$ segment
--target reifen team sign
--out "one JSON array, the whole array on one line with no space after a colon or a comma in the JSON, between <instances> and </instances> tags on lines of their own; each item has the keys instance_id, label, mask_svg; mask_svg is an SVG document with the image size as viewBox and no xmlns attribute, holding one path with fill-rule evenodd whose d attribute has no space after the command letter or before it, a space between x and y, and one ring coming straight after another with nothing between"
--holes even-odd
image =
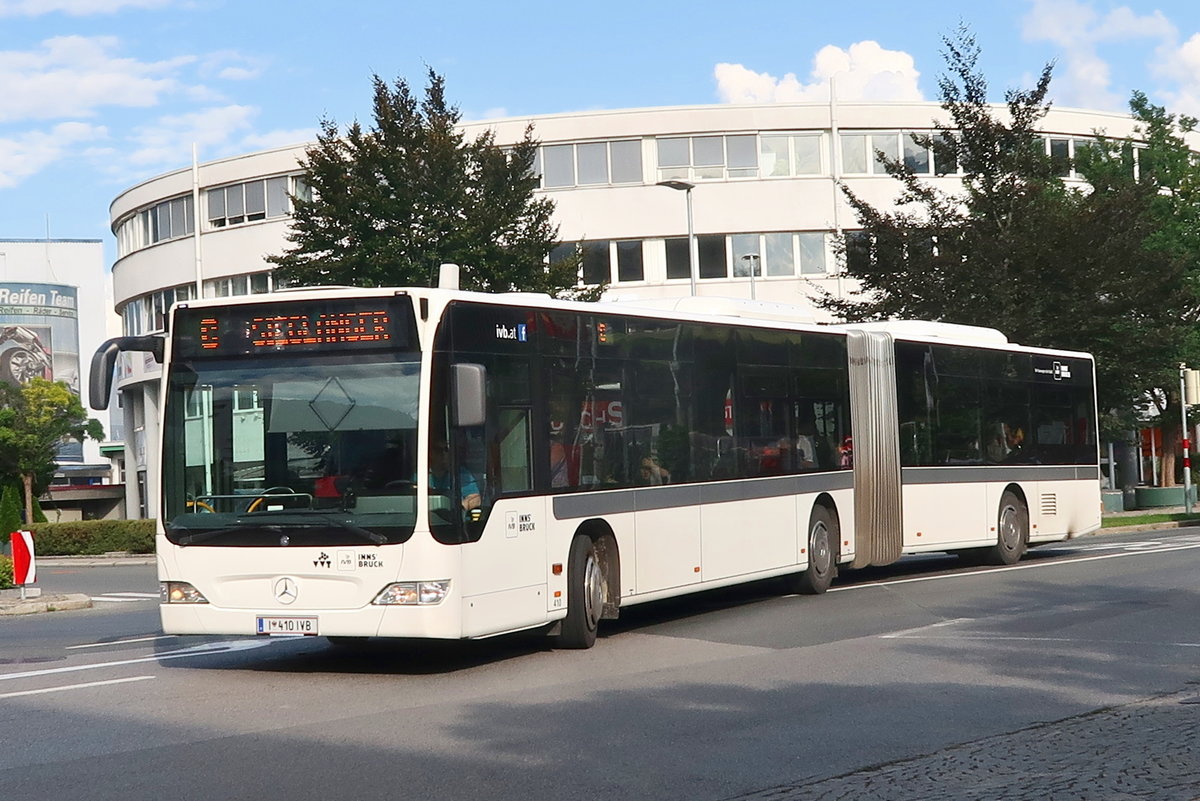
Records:
<instances>
[{"instance_id":1,"label":"reifen team sign","mask_svg":"<svg viewBox=\"0 0 1200 801\"><path fill-rule=\"evenodd\" d=\"M78 396L80 389L80 374L77 288L72 286L36 283L0 282L0 381L22 386L34 378L62 381ZM59 462L83 462L82 444L70 441L61 447L57 457Z\"/></svg>"}]
</instances>

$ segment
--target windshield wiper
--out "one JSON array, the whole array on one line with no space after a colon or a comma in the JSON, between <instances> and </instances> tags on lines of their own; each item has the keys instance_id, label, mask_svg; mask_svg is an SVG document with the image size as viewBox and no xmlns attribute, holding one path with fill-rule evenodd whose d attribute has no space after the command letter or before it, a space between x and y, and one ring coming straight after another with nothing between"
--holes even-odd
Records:
<instances>
[{"instance_id":1,"label":"windshield wiper","mask_svg":"<svg viewBox=\"0 0 1200 801\"><path fill-rule=\"evenodd\" d=\"M384 536L353 524L327 515L320 515L320 519L341 529L355 534L375 544L381 545L388 543L388 538Z\"/></svg>"}]
</instances>

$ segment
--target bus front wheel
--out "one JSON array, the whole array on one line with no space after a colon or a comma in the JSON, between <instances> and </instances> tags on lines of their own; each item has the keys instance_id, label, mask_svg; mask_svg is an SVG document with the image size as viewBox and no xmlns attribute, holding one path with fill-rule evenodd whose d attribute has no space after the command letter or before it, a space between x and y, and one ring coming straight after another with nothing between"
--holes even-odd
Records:
<instances>
[{"instance_id":1,"label":"bus front wheel","mask_svg":"<svg viewBox=\"0 0 1200 801\"><path fill-rule=\"evenodd\" d=\"M567 616L562 622L556 641L557 647L569 649L586 649L592 647L596 640L598 624L603 612L605 589L605 577L595 544L591 538L582 534L577 534L572 541L568 559Z\"/></svg>"},{"instance_id":2,"label":"bus front wheel","mask_svg":"<svg viewBox=\"0 0 1200 801\"><path fill-rule=\"evenodd\" d=\"M837 546L840 535L838 525L832 513L824 506L817 505L813 508L808 529L808 566L804 571L788 577L789 590L801 594L822 594L829 588L836 573L836 560Z\"/></svg>"}]
</instances>

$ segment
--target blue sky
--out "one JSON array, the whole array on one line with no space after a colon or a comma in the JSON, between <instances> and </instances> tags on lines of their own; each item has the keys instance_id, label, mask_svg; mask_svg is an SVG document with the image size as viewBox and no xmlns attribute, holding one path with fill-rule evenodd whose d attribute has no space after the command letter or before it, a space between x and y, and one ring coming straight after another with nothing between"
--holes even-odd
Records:
<instances>
[{"instance_id":1,"label":"blue sky","mask_svg":"<svg viewBox=\"0 0 1200 801\"><path fill-rule=\"evenodd\" d=\"M1103 0L997 0L983 5L959 2L758 2L723 3L611 0L605 3L361 0L342 3L262 0L0 0L0 238L74 238L101 238L113 258L107 206L116 195L145 178L190 165L193 141L202 161L310 140L322 115L340 123L370 119L370 76L403 77L420 90L428 67L445 75L449 97L469 119L628 107L826 99L828 76L836 73L839 98L935 99L942 38L963 21L975 31L995 100L1008 88L1029 86L1047 60L1057 62L1053 96L1059 106L1121 110L1135 87L1172 110L1200 115L1200 1L1118 2Z\"/></svg>"}]
</instances>

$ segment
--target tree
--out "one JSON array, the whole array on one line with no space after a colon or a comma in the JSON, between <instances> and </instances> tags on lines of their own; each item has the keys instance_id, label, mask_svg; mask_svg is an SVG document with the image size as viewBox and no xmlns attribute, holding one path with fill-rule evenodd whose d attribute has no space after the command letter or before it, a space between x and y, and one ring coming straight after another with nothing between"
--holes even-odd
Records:
<instances>
[{"instance_id":1,"label":"tree","mask_svg":"<svg viewBox=\"0 0 1200 801\"><path fill-rule=\"evenodd\" d=\"M1129 104L1139 142L1136 151L1131 142L1100 136L1095 147L1087 151L1078 164L1096 193L1141 192L1147 199L1154 228L1144 240L1147 251L1181 265L1191 294L1200 297L1200 164L1184 138L1196 130L1196 118L1169 114L1164 107L1153 104L1143 92L1134 91ZM1181 449L1180 402L1176 367L1180 362L1195 366L1200 362L1200 337L1194 324L1198 316L1195 298L1190 306L1179 310L1181 322L1188 323L1180 335L1176 357L1159 366L1154 389L1147 393L1144 406L1163 428L1164 442L1174 443L1175 447L1162 449L1163 485L1170 486L1175 482L1175 455Z\"/></svg>"},{"instance_id":2,"label":"tree","mask_svg":"<svg viewBox=\"0 0 1200 801\"><path fill-rule=\"evenodd\" d=\"M945 192L898 161L887 163L887 171L901 183L896 209L881 212L843 186L863 228L843 245L848 275L859 282L860 290L843 300L826 294L818 303L847 320L913 318L992 326L1022 344L1091 351L1096 357L1099 400L1109 431L1128 428L1133 409L1174 371L1195 320L1195 298L1180 252L1147 246L1161 230L1155 188L1146 182L1112 182L1089 190L1069 189L1058 175L1063 167L1048 156L1037 126L1049 110L1047 98L1053 67L1047 64L1033 90L1006 92L1007 115L1002 119L987 102L987 81L976 68L979 51L970 32L963 28L943 40L949 73L938 79L942 103L950 122L935 125L934 134L913 138L933 150L936 164L962 170L962 192Z\"/></svg>"},{"instance_id":3,"label":"tree","mask_svg":"<svg viewBox=\"0 0 1200 801\"><path fill-rule=\"evenodd\" d=\"M533 168L538 144L527 127L523 140L510 148L498 147L490 130L469 141L458 126L462 115L445 100L444 79L430 69L424 98L419 104L403 79L390 86L374 75L374 126L365 131L356 120L342 136L335 121L324 117L316 146L307 150L302 165L311 196L296 197L288 251L268 257L279 280L296 285L334 284L364 286L434 285L441 263L460 264L462 287L489 292L534 291L569 295L577 283L578 256L546 262L558 240L551 199L533 197L539 180Z\"/></svg>"},{"instance_id":4,"label":"tree","mask_svg":"<svg viewBox=\"0 0 1200 801\"><path fill-rule=\"evenodd\" d=\"M7 537L10 533L18 530L22 526L21 503L17 486L11 483L5 483L0 494L0 537Z\"/></svg>"},{"instance_id":5,"label":"tree","mask_svg":"<svg viewBox=\"0 0 1200 801\"><path fill-rule=\"evenodd\" d=\"M19 478L23 486L25 518L28 522L34 519L34 490L43 491L54 473L57 447L64 438L82 440L85 436L97 440L103 439L103 430L99 421L87 417L79 399L64 382L53 382L40 378L34 378L21 388L0 381L0 474Z\"/></svg>"}]
</instances>

